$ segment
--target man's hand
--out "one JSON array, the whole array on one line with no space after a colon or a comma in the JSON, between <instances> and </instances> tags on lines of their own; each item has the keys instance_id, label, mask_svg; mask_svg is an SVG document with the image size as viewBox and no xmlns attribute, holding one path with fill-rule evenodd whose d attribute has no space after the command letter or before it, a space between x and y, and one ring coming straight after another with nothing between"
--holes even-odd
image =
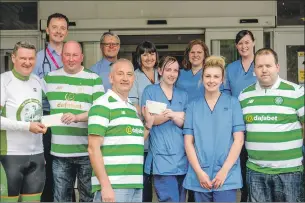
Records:
<instances>
[{"instance_id":1,"label":"man's hand","mask_svg":"<svg viewBox=\"0 0 305 203\"><path fill-rule=\"evenodd\" d=\"M61 119L62 123L69 125L70 124L73 122L77 123L78 122L77 115L75 115L71 113L67 113L63 114L63 115Z\"/></svg>"},{"instance_id":2,"label":"man's hand","mask_svg":"<svg viewBox=\"0 0 305 203\"><path fill-rule=\"evenodd\" d=\"M30 123L30 127L29 131L35 134L42 133L44 134L46 132L47 128L46 126L41 123L37 122L32 122Z\"/></svg>"},{"instance_id":3,"label":"man's hand","mask_svg":"<svg viewBox=\"0 0 305 203\"><path fill-rule=\"evenodd\" d=\"M111 186L111 185L107 187L102 187L101 194L102 202L115 202L115 195L114 191Z\"/></svg>"}]
</instances>

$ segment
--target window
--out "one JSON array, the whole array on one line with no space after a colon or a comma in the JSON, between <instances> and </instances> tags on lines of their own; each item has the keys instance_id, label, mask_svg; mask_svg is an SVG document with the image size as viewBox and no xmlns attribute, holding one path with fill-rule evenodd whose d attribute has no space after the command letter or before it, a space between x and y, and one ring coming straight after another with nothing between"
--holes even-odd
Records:
<instances>
[{"instance_id":1,"label":"window","mask_svg":"<svg viewBox=\"0 0 305 203\"><path fill-rule=\"evenodd\" d=\"M304 8L305 4L303 0L278 0L277 3L277 24L280 25L304 25Z\"/></svg>"},{"instance_id":2,"label":"window","mask_svg":"<svg viewBox=\"0 0 305 203\"><path fill-rule=\"evenodd\" d=\"M38 28L38 17L37 13L38 7L37 2L1 2L0 5L0 30L37 30Z\"/></svg>"}]
</instances>

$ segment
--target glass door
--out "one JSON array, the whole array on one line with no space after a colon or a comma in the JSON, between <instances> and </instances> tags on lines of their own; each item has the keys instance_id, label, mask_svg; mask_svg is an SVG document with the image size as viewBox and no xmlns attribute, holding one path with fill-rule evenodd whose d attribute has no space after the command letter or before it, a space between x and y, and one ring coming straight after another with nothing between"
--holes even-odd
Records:
<instances>
[{"instance_id":1,"label":"glass door","mask_svg":"<svg viewBox=\"0 0 305 203\"><path fill-rule=\"evenodd\" d=\"M276 28L275 33L274 46L275 50L278 54L279 61L280 67L280 75L283 79L287 79L289 81L299 84L304 84L304 53L305 49L304 42L304 27L296 28L290 28Z\"/></svg>"},{"instance_id":2,"label":"glass door","mask_svg":"<svg viewBox=\"0 0 305 203\"><path fill-rule=\"evenodd\" d=\"M12 50L2 49L0 51L0 61L1 73L3 73L12 69L13 68L13 64L11 58L11 56Z\"/></svg>"},{"instance_id":3,"label":"glass door","mask_svg":"<svg viewBox=\"0 0 305 203\"><path fill-rule=\"evenodd\" d=\"M235 42L236 34L241 30L245 29L247 28L233 29L224 29L220 28L222 29L206 29L205 36L205 42L208 47L210 51L211 55L220 55L224 57L225 57L226 63L227 64L231 63L239 58L239 55L235 47ZM263 39L263 28L255 28L251 29L246 30L250 30L253 34L255 38L255 49L257 50L263 47L264 42Z\"/></svg>"}]
</instances>

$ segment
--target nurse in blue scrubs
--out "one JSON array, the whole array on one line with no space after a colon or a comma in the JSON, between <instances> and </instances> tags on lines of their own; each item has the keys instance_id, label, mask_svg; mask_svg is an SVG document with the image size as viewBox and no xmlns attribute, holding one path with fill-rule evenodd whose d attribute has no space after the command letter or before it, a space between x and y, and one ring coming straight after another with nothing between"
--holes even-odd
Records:
<instances>
[{"instance_id":1,"label":"nurse in blue scrubs","mask_svg":"<svg viewBox=\"0 0 305 203\"><path fill-rule=\"evenodd\" d=\"M201 82L200 82L205 58L209 56L209 52L208 48L205 43L201 40L199 39L195 39L197 40L192 40L188 45L184 53L183 68L180 72L179 78L178 79L175 86L184 90L188 93L188 96L189 102L198 97L203 96L203 86Z\"/></svg>"},{"instance_id":2,"label":"nurse in blue scrubs","mask_svg":"<svg viewBox=\"0 0 305 203\"><path fill-rule=\"evenodd\" d=\"M242 90L252 84L256 82L256 77L254 71L254 62L253 64L254 56L254 52L255 40L252 32L248 30L241 30L236 36L235 43L236 47L241 58L238 60L233 62L227 66L226 71L226 81L224 85L224 92L229 94L237 98Z\"/></svg>"},{"instance_id":3,"label":"nurse in blue scrubs","mask_svg":"<svg viewBox=\"0 0 305 203\"><path fill-rule=\"evenodd\" d=\"M242 30L236 35L235 44L241 58L238 60L228 65L226 69L226 81L224 85L224 92L237 98L242 90L257 81L254 71L254 62L253 64L254 56L254 52L255 40L252 32L248 30ZM242 173L244 187L241 190L241 202L247 202L246 173L246 163L248 155L244 146L243 148L240 157Z\"/></svg>"},{"instance_id":4,"label":"nurse in blue scrubs","mask_svg":"<svg viewBox=\"0 0 305 203\"><path fill-rule=\"evenodd\" d=\"M190 164L183 185L186 189L194 191L195 202L236 202L236 190L242 187L242 181L239 157L240 152L244 142L244 137L245 125L243 120L243 116L240 104L237 98L231 96L220 92L219 88L224 80L224 73L225 63L222 57L212 56L207 58L204 65L202 78L205 89L204 97L202 97L192 101L187 108L183 131L184 135L185 147L186 153Z\"/></svg>"},{"instance_id":5,"label":"nurse in blue scrubs","mask_svg":"<svg viewBox=\"0 0 305 203\"><path fill-rule=\"evenodd\" d=\"M159 202L185 202L186 192L182 185L188 167L188 163L184 147L184 142L182 129L184 122L184 117L187 103L187 93L184 91L179 89L174 86L179 74L179 65L176 58L168 56L161 59L158 68L158 72L160 76L160 84L150 85L145 88L142 97L142 106L145 105L147 100L150 100L160 102L167 104L167 108L161 115L155 115L154 125L150 131L149 151L145 163L145 173L153 173L153 180L155 189Z\"/></svg>"}]
</instances>

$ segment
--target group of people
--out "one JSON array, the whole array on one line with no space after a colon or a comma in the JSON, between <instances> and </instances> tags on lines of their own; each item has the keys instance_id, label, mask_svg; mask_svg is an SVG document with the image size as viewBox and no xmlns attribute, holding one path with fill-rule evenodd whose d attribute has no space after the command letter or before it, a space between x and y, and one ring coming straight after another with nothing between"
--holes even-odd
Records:
<instances>
[{"instance_id":1,"label":"group of people","mask_svg":"<svg viewBox=\"0 0 305 203\"><path fill-rule=\"evenodd\" d=\"M79 200L83 202L152 202L153 186L159 202L237 202L237 190L241 189L241 201L258 202L294 202L305 201L304 195L303 156L302 152L304 128L304 88L280 78L277 52L269 48L263 48L255 52L255 40L251 31L243 30L237 34L235 44L241 58L226 66L224 57L218 56L210 56L208 48L202 40L196 39L191 41L186 48L181 68L176 58L171 56L159 58L157 48L151 41L145 41L137 46L134 60L118 59L118 54L120 47L120 38L112 32L105 32L99 41L103 58L90 68L82 66L83 54L81 45L75 41L63 42L68 34L69 20L65 15L56 13L49 16L46 31L49 37L49 41L45 48L36 54L36 47L27 42L16 42L12 55L14 69L1 74L1 105L0 200L4 202L31 201L51 201L70 202L74 198L74 186L76 179L79 193ZM146 104L153 101L166 104L166 109L159 114L153 114ZM60 120L50 127L41 122L43 116L56 119L59 114Z\"/></svg>"}]
</instances>

